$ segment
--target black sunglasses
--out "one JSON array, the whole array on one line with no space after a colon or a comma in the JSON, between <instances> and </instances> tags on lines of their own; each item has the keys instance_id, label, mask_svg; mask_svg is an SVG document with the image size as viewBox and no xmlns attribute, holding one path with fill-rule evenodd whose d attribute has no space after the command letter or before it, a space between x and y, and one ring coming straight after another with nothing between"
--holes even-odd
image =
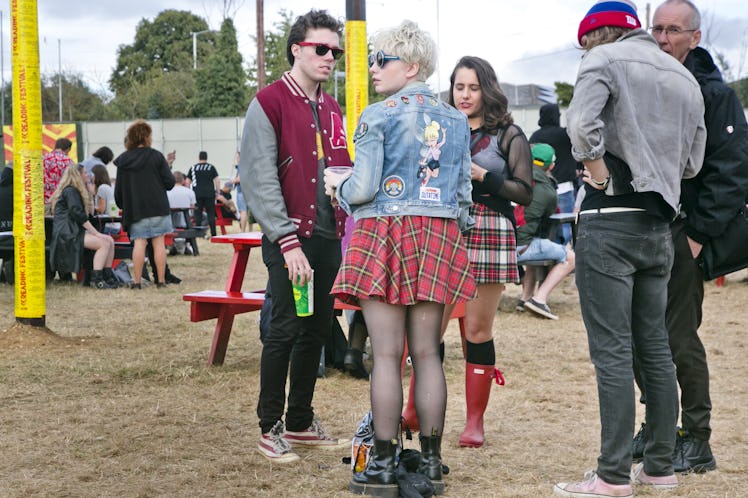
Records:
<instances>
[{"instance_id":1,"label":"black sunglasses","mask_svg":"<svg viewBox=\"0 0 748 498\"><path fill-rule=\"evenodd\" d=\"M324 56L329 52L327 51L332 51L333 59L338 60L344 52L342 48L331 47L327 44L315 42L298 42L297 45L302 46L310 46L315 47L315 52L319 57Z\"/></svg>"},{"instance_id":2,"label":"black sunglasses","mask_svg":"<svg viewBox=\"0 0 748 498\"><path fill-rule=\"evenodd\" d=\"M382 69L386 63L391 60L400 60L399 56L385 54L383 50L379 50L374 54L369 54L368 59L368 66L371 68L375 62Z\"/></svg>"}]
</instances>

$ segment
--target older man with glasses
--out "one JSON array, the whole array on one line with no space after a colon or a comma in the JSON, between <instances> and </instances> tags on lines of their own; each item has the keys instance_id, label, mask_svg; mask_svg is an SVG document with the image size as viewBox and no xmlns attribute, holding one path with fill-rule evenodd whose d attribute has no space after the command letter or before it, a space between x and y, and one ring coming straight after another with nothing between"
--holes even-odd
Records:
<instances>
[{"instance_id":1,"label":"older man with glasses","mask_svg":"<svg viewBox=\"0 0 748 498\"><path fill-rule=\"evenodd\" d=\"M670 346L681 391L681 428L677 434L673 462L675 472L704 472L716 469L716 461L709 445L711 405L706 352L697 332L702 320L702 306L704 295L703 274L697 260L704 244L723 233L730 221L745 204L748 190L748 128L742 106L734 91L724 83L719 70L706 50L698 46L701 39L700 14L694 3L687 0L667 0L655 10L651 32L661 49L683 63L700 84L705 106L705 124L707 131L706 151L702 168L698 176L681 182L681 214L671 225L675 256L668 286L666 318ZM642 458L648 435L646 426L642 423L642 428L634 439L633 459ZM642 387L642 376L637 367L637 383ZM647 395L642 388L642 399Z\"/></svg>"}]
</instances>

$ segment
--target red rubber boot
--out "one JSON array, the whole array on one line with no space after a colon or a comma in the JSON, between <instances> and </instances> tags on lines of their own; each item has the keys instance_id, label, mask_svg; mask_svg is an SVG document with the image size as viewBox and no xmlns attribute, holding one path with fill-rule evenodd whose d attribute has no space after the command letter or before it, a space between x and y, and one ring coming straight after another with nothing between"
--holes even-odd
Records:
<instances>
[{"instance_id":1,"label":"red rubber boot","mask_svg":"<svg viewBox=\"0 0 748 498\"><path fill-rule=\"evenodd\" d=\"M402 417L402 430L408 429L412 432L419 431L419 422L417 416L415 402L415 372L413 369L411 376L408 397L406 405L401 415Z\"/></svg>"},{"instance_id":2,"label":"red rubber boot","mask_svg":"<svg viewBox=\"0 0 748 498\"><path fill-rule=\"evenodd\" d=\"M477 448L484 444L483 416L489 399L492 380L495 377L497 385L504 385L504 379L500 371L493 366L466 363L466 404L467 412L465 428L459 439L459 446L464 447L470 447Z\"/></svg>"}]
</instances>

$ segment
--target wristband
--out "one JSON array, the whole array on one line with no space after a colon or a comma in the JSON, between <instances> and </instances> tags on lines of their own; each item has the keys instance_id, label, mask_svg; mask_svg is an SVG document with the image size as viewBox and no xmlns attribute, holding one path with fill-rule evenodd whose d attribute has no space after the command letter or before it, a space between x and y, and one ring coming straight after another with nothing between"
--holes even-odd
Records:
<instances>
[{"instance_id":1,"label":"wristband","mask_svg":"<svg viewBox=\"0 0 748 498\"><path fill-rule=\"evenodd\" d=\"M602 187L603 190L607 188L608 184L609 184L610 176L606 177L603 181L598 181L593 178L590 175L590 181L596 186Z\"/></svg>"}]
</instances>

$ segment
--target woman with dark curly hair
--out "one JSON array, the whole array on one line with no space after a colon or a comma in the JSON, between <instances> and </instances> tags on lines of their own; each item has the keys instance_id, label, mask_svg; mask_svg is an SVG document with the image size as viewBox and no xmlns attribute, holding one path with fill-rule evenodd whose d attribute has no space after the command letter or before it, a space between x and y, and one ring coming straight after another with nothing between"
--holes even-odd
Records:
<instances>
[{"instance_id":1,"label":"woman with dark curly hair","mask_svg":"<svg viewBox=\"0 0 748 498\"><path fill-rule=\"evenodd\" d=\"M518 283L519 277L516 256L515 220L511 201L527 206L532 200L532 162L529 144L523 131L513 123L513 119L508 110L508 100L501 90L496 74L488 62L478 57L466 56L459 60L450 77L449 103L467 116L471 132L470 148L471 152L472 206L469 211L476 224L464 237L473 274L478 290L478 299L466 303L466 390L467 416L465 428L458 441L461 447L480 447L484 444L483 415L487 405L492 381L503 383L501 372L495 368L495 351L492 334L493 322L505 283ZM412 390L415 383L411 377L411 393L403 416L409 428L417 429L419 424L414 407ZM453 306L446 305L442 328L442 336L445 331Z\"/></svg>"},{"instance_id":2,"label":"woman with dark curly hair","mask_svg":"<svg viewBox=\"0 0 748 498\"><path fill-rule=\"evenodd\" d=\"M158 151L151 148L151 127L144 120L138 120L128 128L125 143L126 151L113 161L118 169L117 180L115 184L115 200L117 205L121 207L123 213L122 222L130 237L134 242L133 256L134 288L140 289L146 247L148 239L152 239L154 254L158 277L158 287L166 286L165 277L166 255L164 240L164 235L173 231L171 220L171 213L166 192L174 187L175 181L165 157Z\"/></svg>"}]
</instances>

